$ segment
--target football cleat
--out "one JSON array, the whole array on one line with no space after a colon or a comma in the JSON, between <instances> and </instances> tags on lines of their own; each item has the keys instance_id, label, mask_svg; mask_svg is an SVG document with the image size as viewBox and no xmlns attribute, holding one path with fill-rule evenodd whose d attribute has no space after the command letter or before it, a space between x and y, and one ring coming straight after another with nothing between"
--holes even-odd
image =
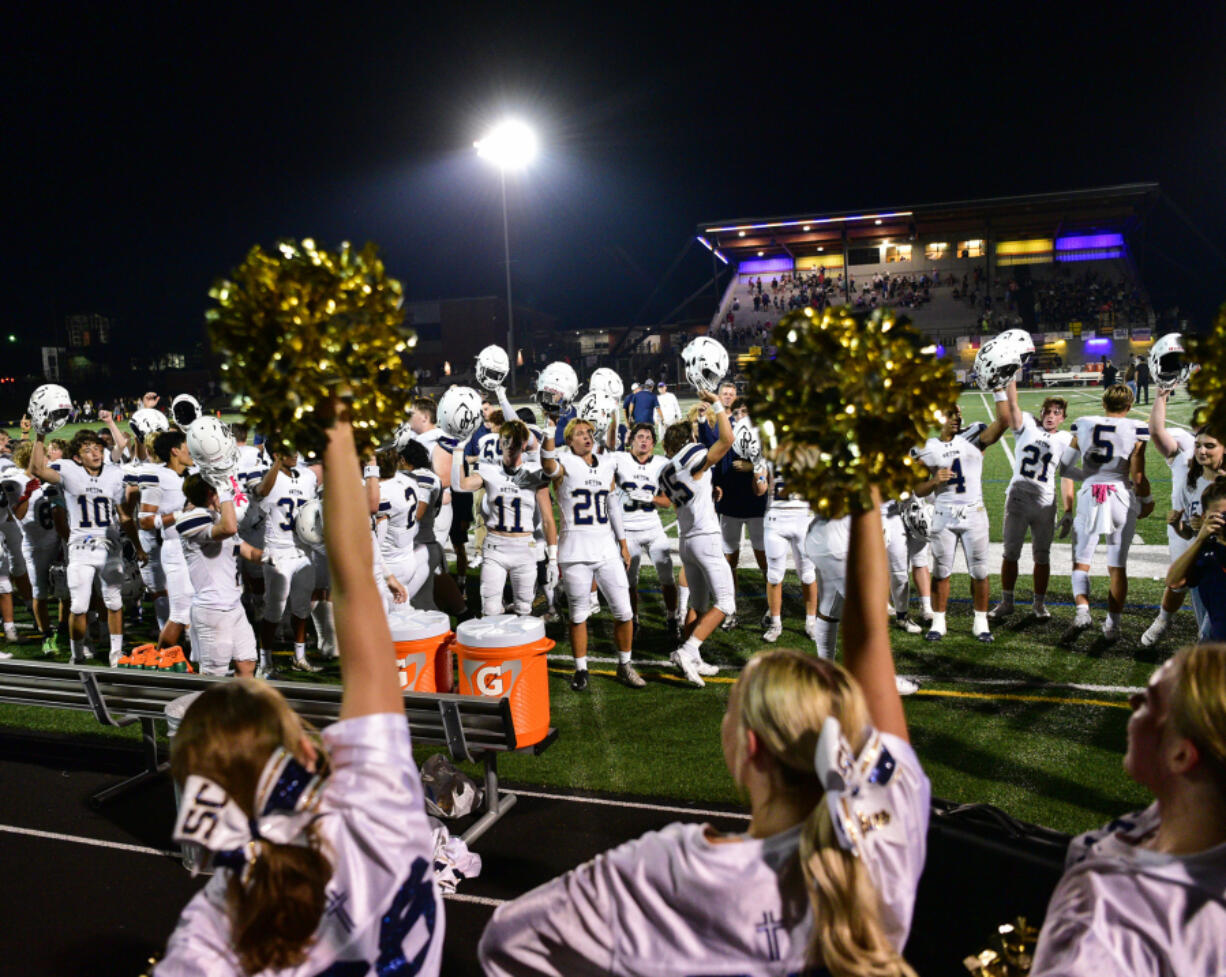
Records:
<instances>
[{"instance_id":1,"label":"football cleat","mask_svg":"<svg viewBox=\"0 0 1226 977\"><path fill-rule=\"evenodd\" d=\"M697 663L684 654L679 648L670 654L670 661L680 670L687 681L695 687L701 688L705 686L705 681L696 667Z\"/></svg>"},{"instance_id":2,"label":"football cleat","mask_svg":"<svg viewBox=\"0 0 1226 977\"><path fill-rule=\"evenodd\" d=\"M255 678L271 681L279 679L279 671L273 666L266 667L259 665L255 672Z\"/></svg>"},{"instance_id":3,"label":"football cleat","mask_svg":"<svg viewBox=\"0 0 1226 977\"><path fill-rule=\"evenodd\" d=\"M0 660L7 660L12 658L13 656L11 652L4 651L0 651Z\"/></svg>"},{"instance_id":4,"label":"football cleat","mask_svg":"<svg viewBox=\"0 0 1226 977\"><path fill-rule=\"evenodd\" d=\"M1033 617L1041 621L1048 621L1052 616L1050 610L1043 606L1037 606L1033 608L1032 613Z\"/></svg>"},{"instance_id":5,"label":"football cleat","mask_svg":"<svg viewBox=\"0 0 1226 977\"><path fill-rule=\"evenodd\" d=\"M57 655L60 651L57 636L53 634L45 637L42 643L42 654L49 657Z\"/></svg>"},{"instance_id":6,"label":"football cleat","mask_svg":"<svg viewBox=\"0 0 1226 977\"><path fill-rule=\"evenodd\" d=\"M291 670L314 674L321 672L322 668L313 664L305 659L295 659L291 665Z\"/></svg>"},{"instance_id":7,"label":"football cleat","mask_svg":"<svg viewBox=\"0 0 1226 977\"><path fill-rule=\"evenodd\" d=\"M976 639L982 643L991 643L995 641L992 631L983 631L975 634Z\"/></svg>"},{"instance_id":8,"label":"football cleat","mask_svg":"<svg viewBox=\"0 0 1226 977\"><path fill-rule=\"evenodd\" d=\"M716 664L705 661L698 655L694 663L695 668L699 675L704 676L712 676L717 675L720 669Z\"/></svg>"},{"instance_id":9,"label":"football cleat","mask_svg":"<svg viewBox=\"0 0 1226 977\"><path fill-rule=\"evenodd\" d=\"M1086 630L1091 627L1092 622L1088 617L1084 619L1075 619L1073 623L1063 632L1058 642L1062 646L1071 645Z\"/></svg>"},{"instance_id":10,"label":"football cleat","mask_svg":"<svg viewBox=\"0 0 1226 977\"><path fill-rule=\"evenodd\" d=\"M1014 611L1014 607L1012 603L1007 604L1002 601L994 608L988 612L988 620L992 622L997 622L1002 621L1009 617Z\"/></svg>"},{"instance_id":11,"label":"football cleat","mask_svg":"<svg viewBox=\"0 0 1226 977\"><path fill-rule=\"evenodd\" d=\"M804 625L804 632L806 636L813 640L816 640L817 634L817 623L816 618L810 619L807 618Z\"/></svg>"},{"instance_id":12,"label":"football cleat","mask_svg":"<svg viewBox=\"0 0 1226 977\"><path fill-rule=\"evenodd\" d=\"M1165 621L1158 617L1147 629L1142 635L1140 639L1140 643L1142 647L1150 647L1154 646L1168 629L1170 622L1169 618Z\"/></svg>"},{"instance_id":13,"label":"football cleat","mask_svg":"<svg viewBox=\"0 0 1226 977\"><path fill-rule=\"evenodd\" d=\"M774 643L778 640L782 633L782 626L771 625L762 635L762 640L769 643Z\"/></svg>"},{"instance_id":14,"label":"football cleat","mask_svg":"<svg viewBox=\"0 0 1226 977\"><path fill-rule=\"evenodd\" d=\"M944 633L936 630L930 630L923 636L926 641L940 641L944 638Z\"/></svg>"},{"instance_id":15,"label":"football cleat","mask_svg":"<svg viewBox=\"0 0 1226 977\"><path fill-rule=\"evenodd\" d=\"M898 627L907 633L912 634L920 634L923 630L920 625L904 614L895 618Z\"/></svg>"},{"instance_id":16,"label":"football cleat","mask_svg":"<svg viewBox=\"0 0 1226 977\"><path fill-rule=\"evenodd\" d=\"M739 618L737 614L732 614L725 617L724 621L719 626L722 631L731 631L738 627L739 623Z\"/></svg>"},{"instance_id":17,"label":"football cleat","mask_svg":"<svg viewBox=\"0 0 1226 977\"><path fill-rule=\"evenodd\" d=\"M588 687L588 682L589 678L587 669L576 669L571 679L569 684L572 691L577 692L585 691Z\"/></svg>"},{"instance_id":18,"label":"football cleat","mask_svg":"<svg viewBox=\"0 0 1226 977\"><path fill-rule=\"evenodd\" d=\"M1121 636L1121 629L1117 626L1108 618L1104 623L1102 630L1103 640L1107 642L1116 642Z\"/></svg>"},{"instance_id":19,"label":"football cleat","mask_svg":"<svg viewBox=\"0 0 1226 977\"><path fill-rule=\"evenodd\" d=\"M618 681L627 686L633 688L643 688L647 684L630 662L625 662L618 665L616 676Z\"/></svg>"},{"instance_id":20,"label":"football cleat","mask_svg":"<svg viewBox=\"0 0 1226 977\"><path fill-rule=\"evenodd\" d=\"M896 690L900 696L906 696L915 694L919 689L919 684L913 680L905 677L896 675Z\"/></svg>"}]
</instances>

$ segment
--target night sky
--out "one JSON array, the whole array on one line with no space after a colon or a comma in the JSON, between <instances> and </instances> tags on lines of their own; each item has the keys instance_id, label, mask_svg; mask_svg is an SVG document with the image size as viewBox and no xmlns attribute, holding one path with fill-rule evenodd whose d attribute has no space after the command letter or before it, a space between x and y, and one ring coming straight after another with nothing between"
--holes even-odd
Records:
<instances>
[{"instance_id":1,"label":"night sky","mask_svg":"<svg viewBox=\"0 0 1226 977\"><path fill-rule=\"evenodd\" d=\"M119 318L128 338L182 348L199 339L210 280L234 266L253 243L309 234L324 242L376 240L410 299L503 294L497 173L470 148L488 124L509 111L536 125L544 148L537 165L509 185L516 298L577 327L625 324L635 316L699 221L1058 190L1154 179L1210 239L1201 242L1172 218L1148 278L1156 292L1203 316L1226 295L1226 68L1226 4L1071 9L1071 5L915 5L916 14L867 4L834 14L835 5L565 6L446 4L432 14L411 3L311 5L96 5L90 14L61 4L28 9L9 22L5 38L6 330L38 339L71 312L96 311ZM654 322L710 272L709 256L695 247L642 319Z\"/></svg>"}]
</instances>

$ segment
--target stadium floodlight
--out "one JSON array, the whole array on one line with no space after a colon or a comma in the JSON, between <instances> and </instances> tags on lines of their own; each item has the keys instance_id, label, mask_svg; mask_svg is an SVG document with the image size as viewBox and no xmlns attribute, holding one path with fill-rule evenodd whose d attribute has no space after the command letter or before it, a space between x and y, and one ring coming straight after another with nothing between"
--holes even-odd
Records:
<instances>
[{"instance_id":1,"label":"stadium floodlight","mask_svg":"<svg viewBox=\"0 0 1226 977\"><path fill-rule=\"evenodd\" d=\"M520 120L508 119L499 123L482 139L475 141L474 145L480 157L488 159L502 170L516 170L524 168L535 158L537 151L537 139L533 130Z\"/></svg>"},{"instance_id":2,"label":"stadium floodlight","mask_svg":"<svg viewBox=\"0 0 1226 977\"><path fill-rule=\"evenodd\" d=\"M536 157L538 146L536 135L531 128L521 121L511 118L498 123L485 137L474 142L478 155L494 163L499 171L503 225L506 288L507 322L506 352L511 365L509 380L511 389L515 390L517 365L515 356L509 232L506 198L506 172L522 170Z\"/></svg>"}]
</instances>

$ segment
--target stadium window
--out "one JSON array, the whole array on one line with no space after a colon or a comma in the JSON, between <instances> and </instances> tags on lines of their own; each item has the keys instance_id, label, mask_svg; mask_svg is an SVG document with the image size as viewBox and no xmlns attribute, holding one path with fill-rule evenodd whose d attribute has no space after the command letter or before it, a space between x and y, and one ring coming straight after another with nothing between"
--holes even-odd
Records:
<instances>
[{"instance_id":1,"label":"stadium window","mask_svg":"<svg viewBox=\"0 0 1226 977\"><path fill-rule=\"evenodd\" d=\"M925 259L934 261L943 259L947 257L949 246L947 242L929 242L925 247Z\"/></svg>"},{"instance_id":2,"label":"stadium window","mask_svg":"<svg viewBox=\"0 0 1226 977\"><path fill-rule=\"evenodd\" d=\"M899 245L889 245L884 247L884 259L886 263L901 262L909 262L912 258L912 247L909 243Z\"/></svg>"},{"instance_id":3,"label":"stadium window","mask_svg":"<svg viewBox=\"0 0 1226 977\"><path fill-rule=\"evenodd\" d=\"M985 243L983 239L972 239L959 242L957 246L957 253L960 258L973 258L982 257L985 252Z\"/></svg>"},{"instance_id":4,"label":"stadium window","mask_svg":"<svg viewBox=\"0 0 1226 977\"><path fill-rule=\"evenodd\" d=\"M848 264L853 266L858 265L862 265L877 264L881 263L881 247L870 247L868 248L852 248L848 249Z\"/></svg>"}]
</instances>

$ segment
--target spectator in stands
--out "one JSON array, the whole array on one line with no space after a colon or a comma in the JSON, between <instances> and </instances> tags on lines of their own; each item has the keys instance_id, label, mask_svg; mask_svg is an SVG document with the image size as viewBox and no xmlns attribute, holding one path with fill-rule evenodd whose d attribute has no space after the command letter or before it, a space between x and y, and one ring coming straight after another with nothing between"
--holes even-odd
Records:
<instances>
[{"instance_id":1,"label":"spectator in stands","mask_svg":"<svg viewBox=\"0 0 1226 977\"><path fill-rule=\"evenodd\" d=\"M845 667L795 651L770 651L751 658L731 692L721 731L723 753L733 780L749 798L751 819L747 833L722 834L703 824L675 824L611 851L497 909L481 939L478 956L487 975L661 973L663 961L670 973L819 973L914 977L902 956L924 859L930 786L908 741L904 712L897 692L881 583L887 573L879 504L851 517L844 624Z\"/></svg>"},{"instance_id":2,"label":"spectator in stands","mask_svg":"<svg viewBox=\"0 0 1226 977\"><path fill-rule=\"evenodd\" d=\"M324 533L334 590L342 682L341 719L317 737L270 684L247 679L213 684L190 705L173 740L171 771L183 794L174 840L210 851L217 873L184 911L155 973L161 977L189 974L240 975L271 971L367 973L380 959L410 960L421 977L437 976L441 967L444 906L433 876L433 837L424 810L420 777L414 761L383 600L374 577L371 546L353 544L369 537L369 511L361 481L353 476L360 464L347 415L328 431L324 460ZM349 896L342 927L338 929L325 891Z\"/></svg>"},{"instance_id":3,"label":"spectator in stands","mask_svg":"<svg viewBox=\"0 0 1226 977\"><path fill-rule=\"evenodd\" d=\"M1030 974L1034 977L1087 977L1101 975L1204 975L1221 973L1226 956L1226 804L1226 644L1203 644L1180 651L1152 675L1144 692L1133 695L1124 767L1133 780L1152 791L1155 801L1145 810L1119 818L1103 829L1075 838L1069 846L1066 870L1051 899Z\"/></svg>"}]
</instances>

